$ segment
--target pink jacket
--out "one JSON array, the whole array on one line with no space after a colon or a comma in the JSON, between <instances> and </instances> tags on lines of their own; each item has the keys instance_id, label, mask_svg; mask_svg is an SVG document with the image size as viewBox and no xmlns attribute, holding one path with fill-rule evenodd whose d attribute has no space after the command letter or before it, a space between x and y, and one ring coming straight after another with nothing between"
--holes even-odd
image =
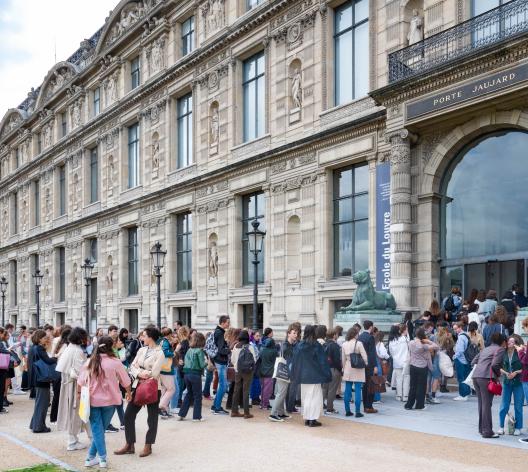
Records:
<instances>
[{"instance_id":1,"label":"pink jacket","mask_svg":"<svg viewBox=\"0 0 528 472\"><path fill-rule=\"evenodd\" d=\"M90 376L88 369L88 361L83 367L80 375L78 379L78 385L84 386L89 384L90 396L90 405L94 407L98 407L120 405L122 400L119 384L126 389L131 383L129 376L120 360L103 354L101 357L101 366L104 374L98 377Z\"/></svg>"}]
</instances>

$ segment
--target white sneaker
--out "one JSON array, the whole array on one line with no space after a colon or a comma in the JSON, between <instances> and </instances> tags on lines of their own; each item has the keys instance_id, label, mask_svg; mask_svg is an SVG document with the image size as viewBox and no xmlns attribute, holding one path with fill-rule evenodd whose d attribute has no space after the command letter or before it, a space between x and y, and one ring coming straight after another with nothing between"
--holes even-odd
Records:
<instances>
[{"instance_id":1,"label":"white sneaker","mask_svg":"<svg viewBox=\"0 0 528 472\"><path fill-rule=\"evenodd\" d=\"M504 435L505 433L504 429L502 428L500 428L495 432L500 435Z\"/></svg>"},{"instance_id":2,"label":"white sneaker","mask_svg":"<svg viewBox=\"0 0 528 472\"><path fill-rule=\"evenodd\" d=\"M86 448L87 446L87 445L80 442L78 442L68 445L67 450L68 451L82 450Z\"/></svg>"},{"instance_id":3,"label":"white sneaker","mask_svg":"<svg viewBox=\"0 0 528 472\"><path fill-rule=\"evenodd\" d=\"M108 467L107 462L106 460L100 460L99 464L99 468L101 468L106 469Z\"/></svg>"},{"instance_id":4,"label":"white sneaker","mask_svg":"<svg viewBox=\"0 0 528 472\"><path fill-rule=\"evenodd\" d=\"M97 457L96 458L88 459L85 460L85 467L92 467L98 465L100 461L99 460Z\"/></svg>"},{"instance_id":5,"label":"white sneaker","mask_svg":"<svg viewBox=\"0 0 528 472\"><path fill-rule=\"evenodd\" d=\"M466 397L458 396L452 399L455 401L467 401L468 399L468 397Z\"/></svg>"},{"instance_id":6,"label":"white sneaker","mask_svg":"<svg viewBox=\"0 0 528 472\"><path fill-rule=\"evenodd\" d=\"M515 429L513 435L516 436L520 436L521 432L520 429Z\"/></svg>"},{"instance_id":7,"label":"white sneaker","mask_svg":"<svg viewBox=\"0 0 528 472\"><path fill-rule=\"evenodd\" d=\"M13 393L13 395L25 395L29 392L27 392L20 390L15 390Z\"/></svg>"},{"instance_id":8,"label":"white sneaker","mask_svg":"<svg viewBox=\"0 0 528 472\"><path fill-rule=\"evenodd\" d=\"M203 422L205 421L204 418L199 418L201 419L193 419L192 422Z\"/></svg>"}]
</instances>

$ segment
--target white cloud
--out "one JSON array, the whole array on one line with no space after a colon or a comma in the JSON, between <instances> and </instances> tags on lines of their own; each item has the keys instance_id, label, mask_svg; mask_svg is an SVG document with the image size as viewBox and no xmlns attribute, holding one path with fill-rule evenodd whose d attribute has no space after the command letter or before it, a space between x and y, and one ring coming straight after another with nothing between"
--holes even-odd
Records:
<instances>
[{"instance_id":1,"label":"white cloud","mask_svg":"<svg viewBox=\"0 0 528 472\"><path fill-rule=\"evenodd\" d=\"M7 109L17 107L27 96L29 90L40 85L50 68L58 61L65 60L76 51L83 39L88 38L102 26L111 9L118 5L116 0L0 0L0 84L0 121Z\"/></svg>"}]
</instances>

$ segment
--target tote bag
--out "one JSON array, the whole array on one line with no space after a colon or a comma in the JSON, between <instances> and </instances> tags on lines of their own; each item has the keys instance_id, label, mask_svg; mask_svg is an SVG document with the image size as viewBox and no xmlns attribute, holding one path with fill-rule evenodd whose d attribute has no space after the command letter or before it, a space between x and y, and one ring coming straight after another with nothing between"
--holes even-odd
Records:
<instances>
[{"instance_id":1,"label":"tote bag","mask_svg":"<svg viewBox=\"0 0 528 472\"><path fill-rule=\"evenodd\" d=\"M290 375L288 366L286 361L283 356L282 351L282 345L280 355L280 356L275 359L274 369L272 378L281 380L290 383Z\"/></svg>"},{"instance_id":2,"label":"tote bag","mask_svg":"<svg viewBox=\"0 0 528 472\"><path fill-rule=\"evenodd\" d=\"M454 373L452 361L446 353L445 351L439 351L438 355L439 357L439 367L442 374L446 377L453 377Z\"/></svg>"},{"instance_id":3,"label":"tote bag","mask_svg":"<svg viewBox=\"0 0 528 472\"><path fill-rule=\"evenodd\" d=\"M9 368L10 360L10 355L8 354L0 353L0 370L6 370Z\"/></svg>"},{"instance_id":4,"label":"tote bag","mask_svg":"<svg viewBox=\"0 0 528 472\"><path fill-rule=\"evenodd\" d=\"M80 400L79 404L78 411L79 416L84 423L88 423L90 415L90 399L89 384L81 387Z\"/></svg>"}]
</instances>

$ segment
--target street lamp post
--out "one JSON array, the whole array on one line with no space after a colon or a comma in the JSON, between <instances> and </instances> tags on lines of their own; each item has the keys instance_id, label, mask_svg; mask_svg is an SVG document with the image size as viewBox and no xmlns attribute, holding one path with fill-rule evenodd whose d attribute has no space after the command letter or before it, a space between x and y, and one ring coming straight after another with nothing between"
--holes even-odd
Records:
<instances>
[{"instance_id":1,"label":"street lamp post","mask_svg":"<svg viewBox=\"0 0 528 472\"><path fill-rule=\"evenodd\" d=\"M86 294L86 304L85 325L86 333L90 333L90 291L89 293L91 282L91 278L92 272L94 265L90 258L86 258L83 265L80 266L83 271L83 275L85 280Z\"/></svg>"},{"instance_id":2,"label":"street lamp post","mask_svg":"<svg viewBox=\"0 0 528 472\"><path fill-rule=\"evenodd\" d=\"M2 299L2 326L5 326L5 298L8 284L7 280L3 275L0 279L0 288Z\"/></svg>"},{"instance_id":3,"label":"street lamp post","mask_svg":"<svg viewBox=\"0 0 528 472\"><path fill-rule=\"evenodd\" d=\"M162 246L159 241L155 243L150 252L152 259L154 273L157 279L157 325L160 330L161 328L161 270L164 266L164 262L167 251L162 251Z\"/></svg>"},{"instance_id":4,"label":"street lamp post","mask_svg":"<svg viewBox=\"0 0 528 472\"><path fill-rule=\"evenodd\" d=\"M34 274L33 275L35 285L36 303L37 310L36 317L36 322L37 328L40 327L40 288L42 284L43 276L39 269L36 269Z\"/></svg>"},{"instance_id":5,"label":"street lamp post","mask_svg":"<svg viewBox=\"0 0 528 472\"><path fill-rule=\"evenodd\" d=\"M254 266L254 277L253 300L253 319L252 328L255 332L258 328L257 318L258 314L258 273L259 255L262 251L264 238L267 232L259 230L260 222L256 219L251 222L253 230L246 233L248 237L249 247L249 251L253 254L254 258L252 262Z\"/></svg>"}]
</instances>

